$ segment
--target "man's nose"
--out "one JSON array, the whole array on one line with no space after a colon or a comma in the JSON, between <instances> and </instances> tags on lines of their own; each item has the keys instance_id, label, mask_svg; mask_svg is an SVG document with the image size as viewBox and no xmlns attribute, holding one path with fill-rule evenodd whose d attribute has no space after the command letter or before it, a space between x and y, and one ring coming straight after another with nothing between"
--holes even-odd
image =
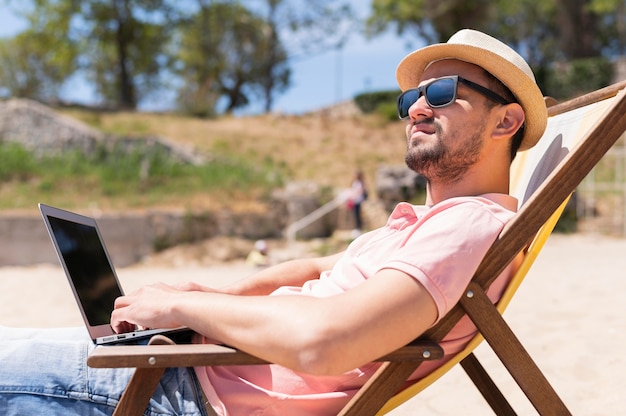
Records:
<instances>
[{"instance_id":1,"label":"man's nose","mask_svg":"<svg viewBox=\"0 0 626 416\"><path fill-rule=\"evenodd\" d=\"M416 102L412 104L409 108L408 113L410 119L416 119L422 117L432 117L433 110L427 102L424 94L422 92Z\"/></svg>"}]
</instances>

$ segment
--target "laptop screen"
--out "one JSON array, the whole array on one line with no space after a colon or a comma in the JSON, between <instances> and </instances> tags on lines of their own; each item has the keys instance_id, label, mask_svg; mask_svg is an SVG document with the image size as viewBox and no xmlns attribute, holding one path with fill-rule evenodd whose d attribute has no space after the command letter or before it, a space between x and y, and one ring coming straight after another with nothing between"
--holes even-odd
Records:
<instances>
[{"instance_id":1,"label":"laptop screen","mask_svg":"<svg viewBox=\"0 0 626 416\"><path fill-rule=\"evenodd\" d=\"M108 324L110 320L110 313L113 309L115 299L122 295L119 288L114 272L95 227L65 220L57 217L47 216L62 257L74 285L88 321L92 326Z\"/></svg>"}]
</instances>

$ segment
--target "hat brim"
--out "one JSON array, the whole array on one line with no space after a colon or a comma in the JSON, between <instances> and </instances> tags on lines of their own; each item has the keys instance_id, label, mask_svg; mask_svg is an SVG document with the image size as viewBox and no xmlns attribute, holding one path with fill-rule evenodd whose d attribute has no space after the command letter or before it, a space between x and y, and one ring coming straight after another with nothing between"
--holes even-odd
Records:
<instances>
[{"instance_id":1,"label":"hat brim","mask_svg":"<svg viewBox=\"0 0 626 416\"><path fill-rule=\"evenodd\" d=\"M535 145L542 135L547 124L547 109L540 89L532 79L514 63L504 59L500 56L488 50L467 44L452 44L447 43L427 46L408 55L401 61L396 70L397 81L402 91L416 87L419 83L423 73L430 63L446 59L456 59L480 66L498 79L511 90L524 110L525 116L525 131L519 151L527 150Z\"/></svg>"}]
</instances>

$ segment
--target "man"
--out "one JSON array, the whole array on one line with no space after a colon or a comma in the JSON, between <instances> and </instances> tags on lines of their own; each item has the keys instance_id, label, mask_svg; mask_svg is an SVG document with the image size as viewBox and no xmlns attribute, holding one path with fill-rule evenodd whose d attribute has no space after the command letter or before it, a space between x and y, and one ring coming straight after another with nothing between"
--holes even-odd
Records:
<instances>
[{"instance_id":1,"label":"man","mask_svg":"<svg viewBox=\"0 0 626 416\"><path fill-rule=\"evenodd\" d=\"M462 30L446 43L427 47L409 54L397 68L397 79L403 92L398 101L398 114L407 120L407 165L427 178L427 204L419 207L400 202L391 215L386 226L358 237L344 253L322 258L295 260L266 269L246 280L220 290L189 284L177 287L160 284L144 288L117 300L111 323L118 330L137 325L148 327L187 326L198 332L196 342L220 341L277 364L263 366L199 368L192 371L169 369L150 405L152 410L171 415L182 409L189 414L204 414L198 386L208 398L211 406L219 415L334 415L378 367L370 361L408 343L436 323L455 305L486 252L516 208L517 202L508 195L509 165L517 150L534 146L546 125L546 111L541 93L526 62L510 48L481 32ZM40 332L24 342L25 335L5 330L1 339L21 339L0 344L3 377L0 381L0 405L13 415L30 406L46 407L48 414L110 413L129 372L85 369L85 358L90 342L45 343ZM454 354L471 338L474 329L467 320L460 322L442 343L447 355ZM490 297L497 299L509 276L505 271L490 288ZM44 351L51 351L45 362L35 364L27 360ZM421 366L412 378L420 378L440 362Z\"/></svg>"}]
</instances>

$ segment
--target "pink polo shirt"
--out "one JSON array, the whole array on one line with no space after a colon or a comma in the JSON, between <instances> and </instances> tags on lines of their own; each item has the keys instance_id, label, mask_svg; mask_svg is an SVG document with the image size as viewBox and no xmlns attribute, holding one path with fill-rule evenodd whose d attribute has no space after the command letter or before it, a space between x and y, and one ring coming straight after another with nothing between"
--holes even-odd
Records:
<instances>
[{"instance_id":1,"label":"pink polo shirt","mask_svg":"<svg viewBox=\"0 0 626 416\"><path fill-rule=\"evenodd\" d=\"M407 203L398 204L384 227L365 234L353 241L333 269L322 273L319 279L309 281L301 287L282 287L271 295L292 295L325 297L344 292L360 284L385 267L402 271L417 279L430 293L436 304L441 318L456 304L485 254L517 207L516 198L501 194L487 194L480 197L462 197L449 199L431 207L411 205ZM379 364L371 363L337 376L316 376L300 373L278 365L208 367L195 368L201 385L216 413L223 416L256 415L284 415L313 416L336 414L376 370ZM476 331L469 319L462 319L441 344L448 357L461 350ZM491 286L489 294L494 301L499 298L510 274L507 269ZM420 366L412 376L412 380L419 379L444 363L446 359L435 362L428 362Z\"/></svg>"}]
</instances>

